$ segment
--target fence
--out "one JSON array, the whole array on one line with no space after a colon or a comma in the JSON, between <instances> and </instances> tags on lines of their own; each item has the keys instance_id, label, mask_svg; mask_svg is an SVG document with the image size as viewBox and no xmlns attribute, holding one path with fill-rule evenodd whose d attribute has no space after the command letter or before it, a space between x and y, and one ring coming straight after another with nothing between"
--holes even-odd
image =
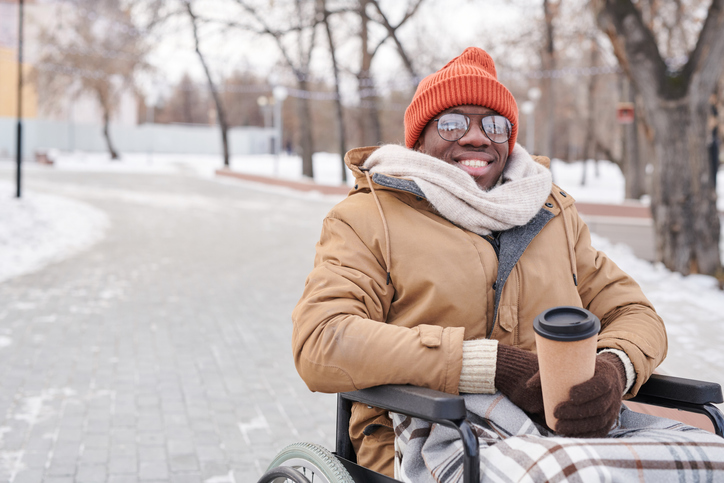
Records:
<instances>
[{"instance_id":1,"label":"fence","mask_svg":"<svg viewBox=\"0 0 724 483\"><path fill-rule=\"evenodd\" d=\"M219 128L214 126L163 124L121 125L110 124L110 135L114 146L118 152L157 152L161 153L222 154L221 135ZM49 150L99 152L107 150L101 124L77 123L32 119L23 120L23 157L29 159L37 152ZM229 130L228 134L230 154L237 155L270 153L273 146L274 130L270 128L252 127L234 127ZM0 117L0 157L14 157L16 152L16 118Z\"/></svg>"}]
</instances>

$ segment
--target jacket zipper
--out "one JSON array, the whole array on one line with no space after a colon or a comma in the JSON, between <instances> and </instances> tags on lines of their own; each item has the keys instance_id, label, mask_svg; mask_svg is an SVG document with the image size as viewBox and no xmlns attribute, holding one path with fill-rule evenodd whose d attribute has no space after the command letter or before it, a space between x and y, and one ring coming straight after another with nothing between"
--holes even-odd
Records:
<instances>
[{"instance_id":1,"label":"jacket zipper","mask_svg":"<svg viewBox=\"0 0 724 483\"><path fill-rule=\"evenodd\" d=\"M489 242L492 246L494 249L496 256L497 259L499 259L500 251L500 232L495 232L494 234L490 235L484 235L483 238Z\"/></svg>"},{"instance_id":2,"label":"jacket zipper","mask_svg":"<svg viewBox=\"0 0 724 483\"><path fill-rule=\"evenodd\" d=\"M482 236L485 240L489 242L493 248L496 255L496 259L500 260L499 259L500 251L500 232L495 232L490 235L486 235ZM493 324L490 330L486 336L488 340L491 336L496 324L497 314L497 309L498 301L496 296L495 299L494 316ZM494 282L492 288L496 293L498 288L497 286L498 282L497 277Z\"/></svg>"}]
</instances>

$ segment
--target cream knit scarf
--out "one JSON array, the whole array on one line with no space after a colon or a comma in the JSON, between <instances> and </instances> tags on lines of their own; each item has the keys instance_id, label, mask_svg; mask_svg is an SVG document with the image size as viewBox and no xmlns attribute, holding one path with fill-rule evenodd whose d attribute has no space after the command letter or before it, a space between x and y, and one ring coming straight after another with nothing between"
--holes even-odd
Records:
<instances>
[{"instance_id":1,"label":"cream knit scarf","mask_svg":"<svg viewBox=\"0 0 724 483\"><path fill-rule=\"evenodd\" d=\"M385 145L373 152L363 165L373 173L402 177L414 181L437 211L446 219L459 226L480 235L484 235L524 225L536 215L549 195L552 185L552 177L548 168L534 161L524 148L516 143L513 154L509 156L503 172L502 181L488 191L481 190L471 176L462 170L434 157L397 145Z\"/></svg>"}]
</instances>

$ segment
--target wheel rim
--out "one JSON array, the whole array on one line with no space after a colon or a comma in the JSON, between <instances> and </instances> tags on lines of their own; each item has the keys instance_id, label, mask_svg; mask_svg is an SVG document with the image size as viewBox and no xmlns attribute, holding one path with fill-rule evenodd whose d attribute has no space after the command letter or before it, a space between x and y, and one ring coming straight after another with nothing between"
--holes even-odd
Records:
<instances>
[{"instance_id":1,"label":"wheel rim","mask_svg":"<svg viewBox=\"0 0 724 483\"><path fill-rule=\"evenodd\" d=\"M268 468L282 467L291 469L302 478L308 479L309 483L355 483L340 460L332 453L323 447L313 443L300 442L291 444L285 448L273 459ZM279 478L284 475L275 475L274 479L264 481L276 483L286 483L293 481L292 477Z\"/></svg>"},{"instance_id":2,"label":"wheel rim","mask_svg":"<svg viewBox=\"0 0 724 483\"><path fill-rule=\"evenodd\" d=\"M299 458L291 458L283 463L283 466L287 466L296 470L309 480L310 483L331 483L324 475L322 470L316 465L313 462ZM279 483L286 481L287 480L279 480Z\"/></svg>"}]
</instances>

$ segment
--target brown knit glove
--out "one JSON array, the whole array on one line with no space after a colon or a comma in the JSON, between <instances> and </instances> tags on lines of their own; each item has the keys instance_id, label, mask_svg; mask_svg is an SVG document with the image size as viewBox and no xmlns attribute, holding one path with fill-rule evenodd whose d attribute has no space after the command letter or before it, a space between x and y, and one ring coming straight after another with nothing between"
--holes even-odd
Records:
<instances>
[{"instance_id":1,"label":"brown knit glove","mask_svg":"<svg viewBox=\"0 0 724 483\"><path fill-rule=\"evenodd\" d=\"M495 379L495 387L516 405L528 413L536 415L543 415L544 411L539 369L537 356L530 352L510 346L498 344Z\"/></svg>"},{"instance_id":2,"label":"brown knit glove","mask_svg":"<svg viewBox=\"0 0 724 483\"><path fill-rule=\"evenodd\" d=\"M606 351L597 356L594 376L589 380L570 389L570 400L559 404L553 413L558 420L556 427L556 432L562 435L573 437L603 437L609 432L619 415L626 378L624 364L617 355Z\"/></svg>"}]
</instances>

